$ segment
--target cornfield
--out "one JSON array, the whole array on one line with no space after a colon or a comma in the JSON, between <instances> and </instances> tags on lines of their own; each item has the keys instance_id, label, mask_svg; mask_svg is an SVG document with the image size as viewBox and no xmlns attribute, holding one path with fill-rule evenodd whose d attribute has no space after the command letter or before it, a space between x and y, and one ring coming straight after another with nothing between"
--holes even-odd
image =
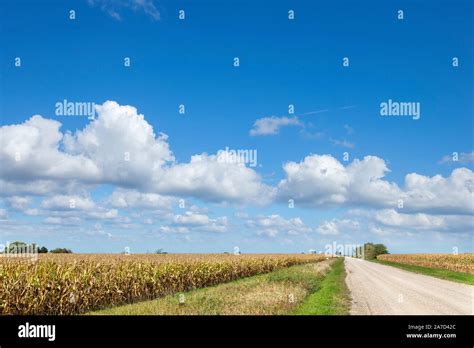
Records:
<instances>
[{"instance_id":1,"label":"cornfield","mask_svg":"<svg viewBox=\"0 0 474 348\"><path fill-rule=\"evenodd\" d=\"M213 255L209 254L203 255L182 254L178 255L78 255L49 255L41 255L37 262L16 259L0 258L0 313L28 315L43 314L59 315L78 314L97 309L143 300L152 299L170 294L213 285L298 264L321 261L326 257L322 255Z\"/></svg>"},{"instance_id":2,"label":"cornfield","mask_svg":"<svg viewBox=\"0 0 474 348\"><path fill-rule=\"evenodd\" d=\"M381 260L411 265L442 269L459 272L474 274L474 254L470 253L471 254L399 254L393 254L379 255L377 259Z\"/></svg>"}]
</instances>

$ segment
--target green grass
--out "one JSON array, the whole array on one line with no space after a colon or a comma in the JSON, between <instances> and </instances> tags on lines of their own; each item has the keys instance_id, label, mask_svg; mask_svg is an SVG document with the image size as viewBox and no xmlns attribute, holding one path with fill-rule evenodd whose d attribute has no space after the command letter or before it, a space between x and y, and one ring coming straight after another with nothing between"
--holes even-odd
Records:
<instances>
[{"instance_id":1,"label":"green grass","mask_svg":"<svg viewBox=\"0 0 474 348\"><path fill-rule=\"evenodd\" d=\"M336 259L329 272L319 285L319 290L309 295L305 300L294 312L294 314L301 315L337 315L348 314L350 307L350 294L345 282L346 275L343 258Z\"/></svg>"},{"instance_id":2,"label":"green grass","mask_svg":"<svg viewBox=\"0 0 474 348\"><path fill-rule=\"evenodd\" d=\"M282 269L275 272L269 273L267 277L267 281L272 282L283 282L295 284L302 286L304 289L310 293L312 293L318 290L320 286L321 281L324 277L325 272L314 272L313 267L307 267L305 268L301 267L300 269L290 268Z\"/></svg>"},{"instance_id":3,"label":"green grass","mask_svg":"<svg viewBox=\"0 0 474 348\"><path fill-rule=\"evenodd\" d=\"M86 314L99 315L260 315L293 314L300 305L305 302L307 298L320 291L324 291L324 298L328 297L328 291L332 293L337 289L329 289L332 283L326 281L327 277L333 278L336 273L340 278L344 272L342 259L337 259L308 264L289 267L269 273L241 279L231 282L210 287L189 291L182 294L181 300L184 294L184 303L179 303L180 294L175 294L150 301L146 301L110 308L88 313ZM320 314L342 314L338 301L334 300L336 306L332 312L330 307L322 309ZM342 286L339 281L336 286ZM320 303L327 306L332 304Z\"/></svg>"},{"instance_id":4,"label":"green grass","mask_svg":"<svg viewBox=\"0 0 474 348\"><path fill-rule=\"evenodd\" d=\"M474 285L474 275L466 273L456 272L448 270L442 269L432 268L421 266L411 265L382 260L372 260L374 262L399 268L405 270L435 277L442 279L448 280L471 285Z\"/></svg>"}]
</instances>

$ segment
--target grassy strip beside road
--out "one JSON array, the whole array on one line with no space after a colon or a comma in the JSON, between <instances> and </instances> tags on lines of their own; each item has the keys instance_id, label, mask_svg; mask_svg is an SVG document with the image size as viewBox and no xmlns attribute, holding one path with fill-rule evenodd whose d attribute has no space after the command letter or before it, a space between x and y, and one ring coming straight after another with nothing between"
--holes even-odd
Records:
<instances>
[{"instance_id":1,"label":"grassy strip beside road","mask_svg":"<svg viewBox=\"0 0 474 348\"><path fill-rule=\"evenodd\" d=\"M261 275L249 277L228 283L168 296L154 300L110 308L88 314L111 315L253 315L298 314L343 314L344 312L337 299L340 291L341 282L334 279L343 277L343 258L309 264L294 266ZM324 307L320 310L314 309L309 313L303 312L310 309L305 300L320 292L324 292L318 301L314 301L312 305L320 305ZM299 311L300 305L305 305L304 311ZM335 303L334 311L330 308Z\"/></svg>"},{"instance_id":2,"label":"grassy strip beside road","mask_svg":"<svg viewBox=\"0 0 474 348\"><path fill-rule=\"evenodd\" d=\"M399 268L405 270L435 277L442 279L448 280L471 285L474 285L474 275L466 273L456 272L444 269L439 269L413 265L403 264L394 262L379 260L374 260L372 261L380 264L387 265Z\"/></svg>"},{"instance_id":3,"label":"grassy strip beside road","mask_svg":"<svg viewBox=\"0 0 474 348\"><path fill-rule=\"evenodd\" d=\"M344 314L348 314L350 307L350 294L345 282L346 275L343 258L339 258L335 260L330 271L322 281L319 290L309 295L302 304L293 314L321 315Z\"/></svg>"}]
</instances>

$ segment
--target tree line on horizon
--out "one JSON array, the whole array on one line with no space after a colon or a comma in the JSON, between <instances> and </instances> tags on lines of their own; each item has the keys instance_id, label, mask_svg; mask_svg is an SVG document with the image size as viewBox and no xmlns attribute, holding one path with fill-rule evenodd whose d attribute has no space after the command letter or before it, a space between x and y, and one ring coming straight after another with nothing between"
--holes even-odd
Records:
<instances>
[{"instance_id":1,"label":"tree line on horizon","mask_svg":"<svg viewBox=\"0 0 474 348\"><path fill-rule=\"evenodd\" d=\"M73 253L72 249L62 248L56 248L49 250L44 246L39 247L36 243L27 244L27 243L20 241L16 241L4 246L4 250L0 250L0 254L12 254L28 252L47 253L54 253L52 254L61 253L66 254ZM374 243L368 242L363 245L358 247L354 249L353 257L359 258L363 258L366 260L371 260L376 259L378 255L389 254L387 247L383 244L379 243ZM153 253L157 254L167 254L167 252L160 248ZM341 253L335 253L341 255Z\"/></svg>"}]
</instances>

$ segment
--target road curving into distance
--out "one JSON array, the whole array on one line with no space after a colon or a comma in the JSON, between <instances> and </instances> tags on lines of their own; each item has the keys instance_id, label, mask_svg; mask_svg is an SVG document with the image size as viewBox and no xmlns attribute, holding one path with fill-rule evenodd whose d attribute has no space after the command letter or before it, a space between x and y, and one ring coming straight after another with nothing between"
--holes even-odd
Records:
<instances>
[{"instance_id":1,"label":"road curving into distance","mask_svg":"<svg viewBox=\"0 0 474 348\"><path fill-rule=\"evenodd\" d=\"M391 315L474 315L474 286L454 282L423 275L376 263L353 258L345 257L345 264L347 275L346 282L352 296L352 302L351 315L368 315L372 314Z\"/></svg>"}]
</instances>

